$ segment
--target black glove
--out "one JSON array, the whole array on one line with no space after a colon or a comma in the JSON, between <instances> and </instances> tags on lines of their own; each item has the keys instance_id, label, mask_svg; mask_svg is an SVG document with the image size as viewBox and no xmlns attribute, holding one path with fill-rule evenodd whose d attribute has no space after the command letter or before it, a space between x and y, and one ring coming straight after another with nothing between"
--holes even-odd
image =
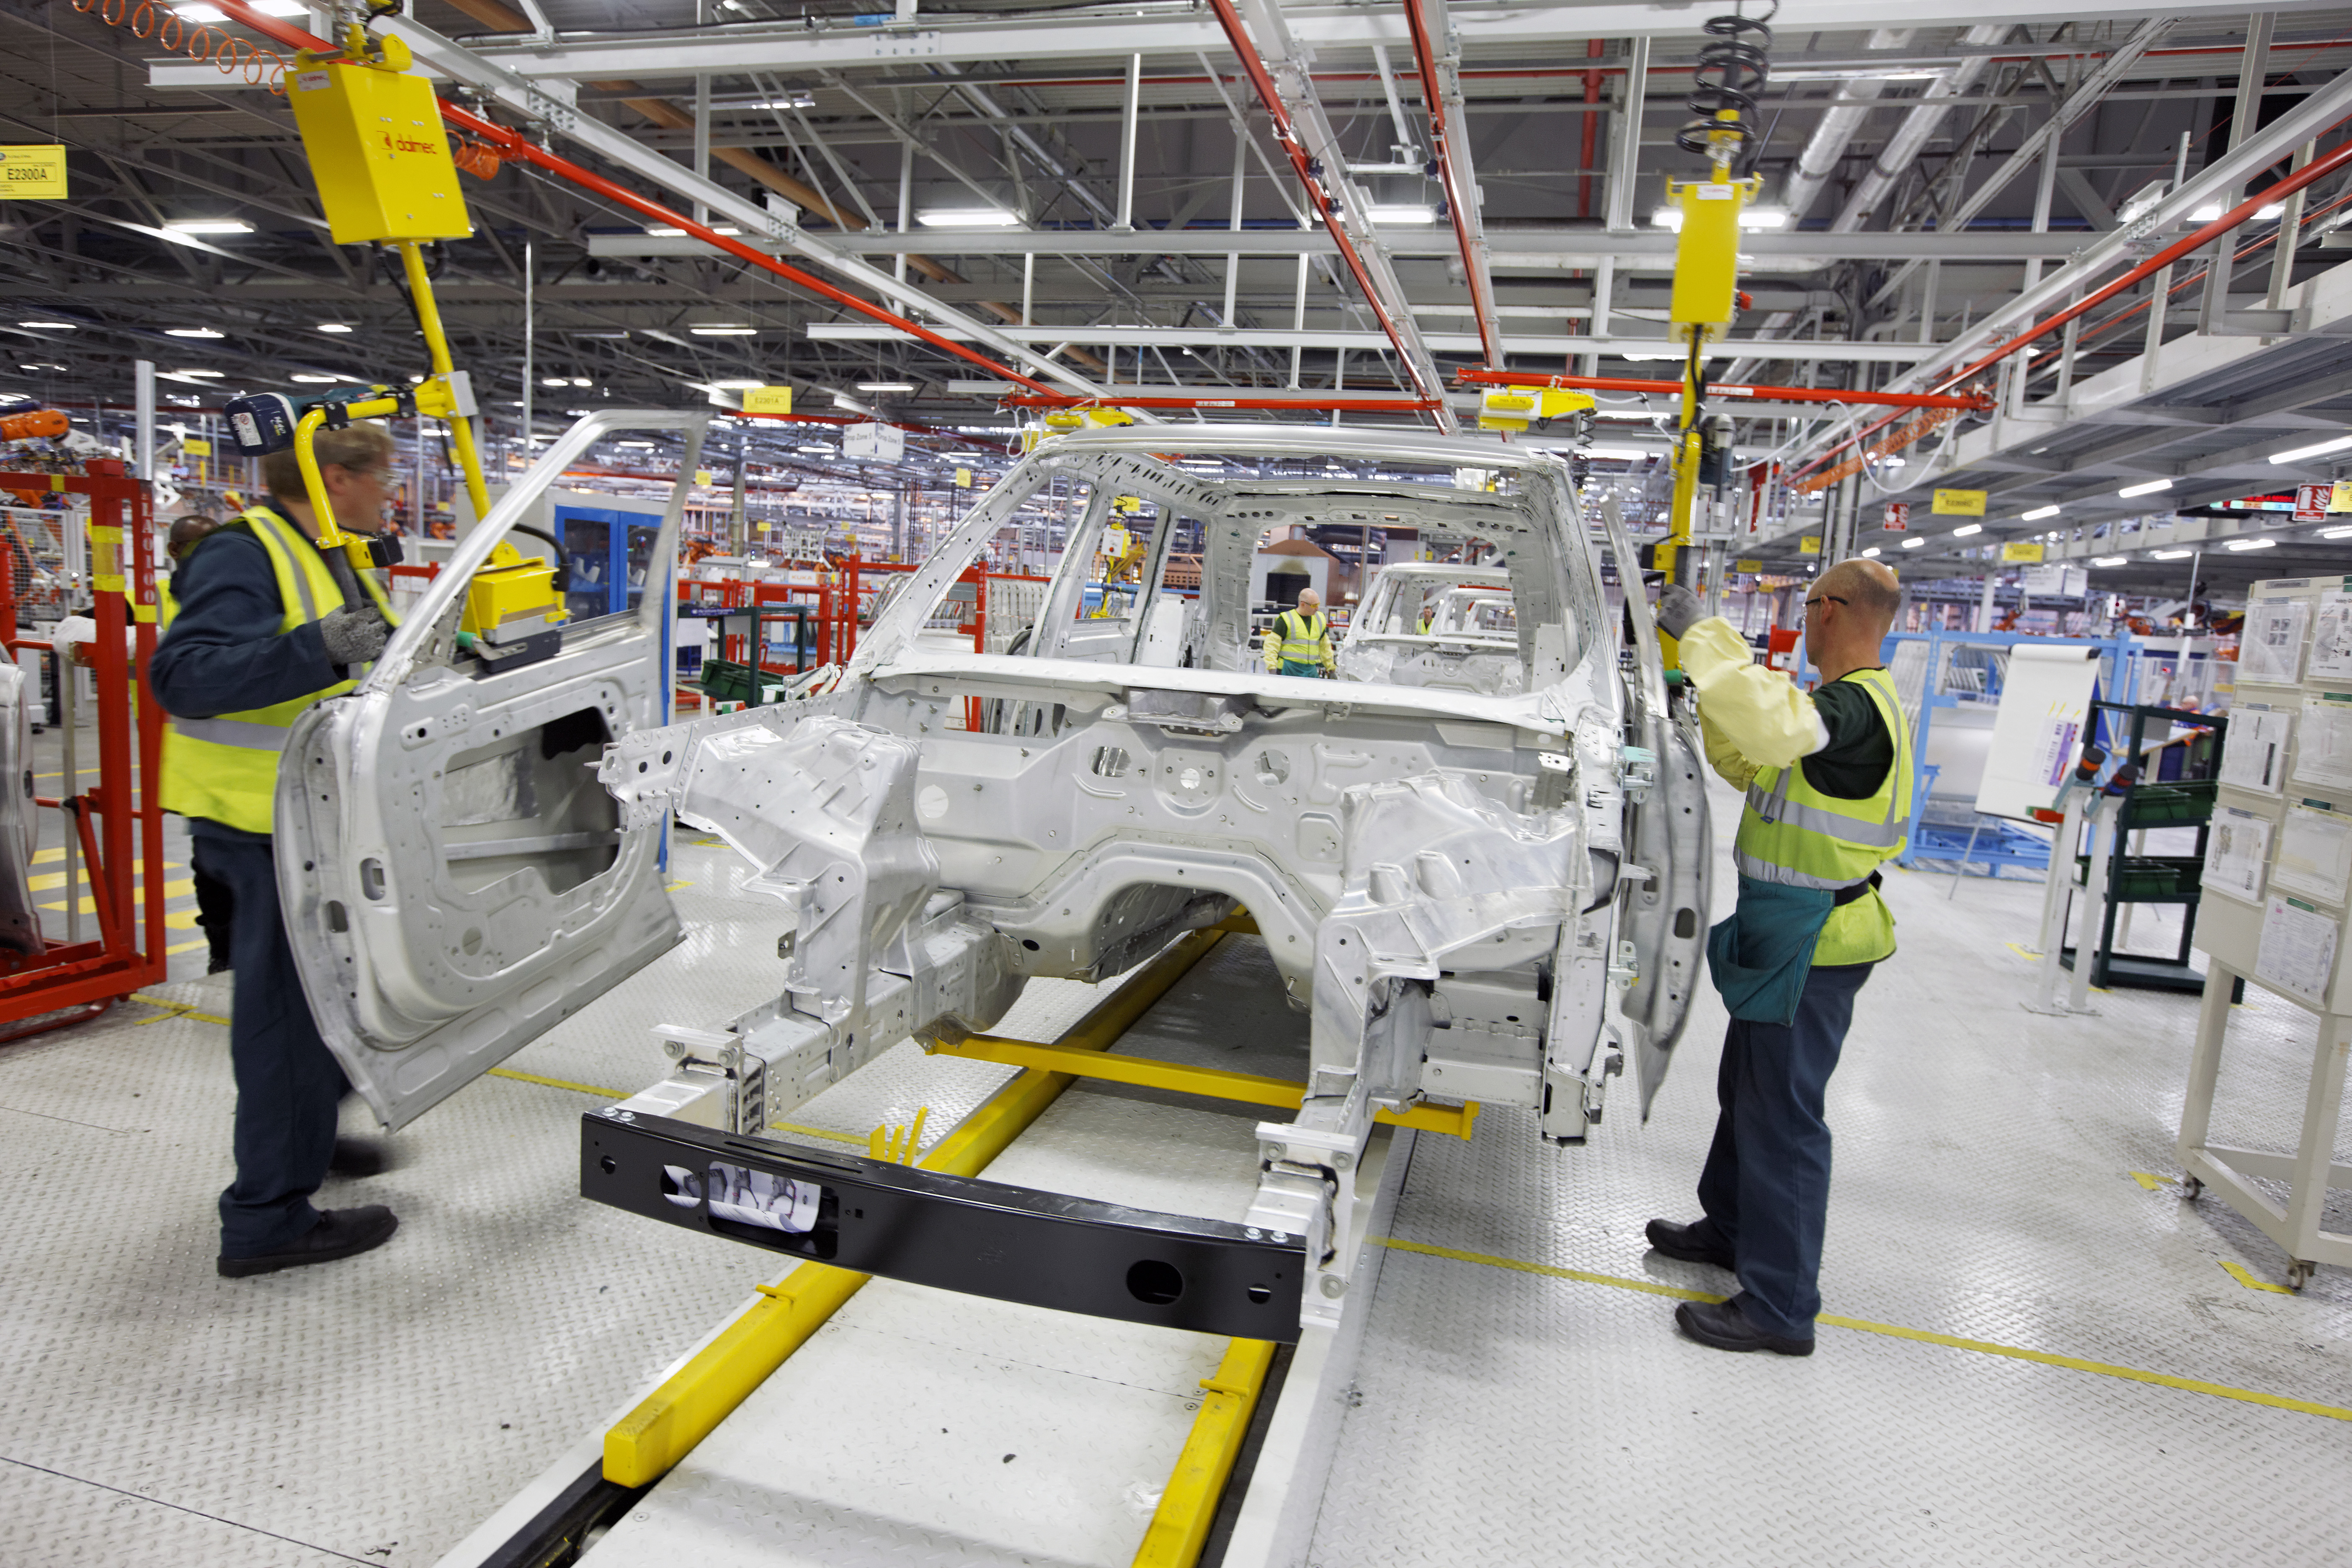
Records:
<instances>
[{"instance_id":1,"label":"black glove","mask_svg":"<svg viewBox=\"0 0 2352 1568\"><path fill-rule=\"evenodd\" d=\"M1690 626L1704 616L1703 602L1694 591L1681 584L1668 584L1662 591L1653 612L1659 629L1668 636L1679 639L1686 634Z\"/></svg>"},{"instance_id":2,"label":"black glove","mask_svg":"<svg viewBox=\"0 0 2352 1568\"><path fill-rule=\"evenodd\" d=\"M373 607L359 610L347 605L331 612L320 621L322 643L330 661L341 667L373 662L383 653L392 628Z\"/></svg>"}]
</instances>

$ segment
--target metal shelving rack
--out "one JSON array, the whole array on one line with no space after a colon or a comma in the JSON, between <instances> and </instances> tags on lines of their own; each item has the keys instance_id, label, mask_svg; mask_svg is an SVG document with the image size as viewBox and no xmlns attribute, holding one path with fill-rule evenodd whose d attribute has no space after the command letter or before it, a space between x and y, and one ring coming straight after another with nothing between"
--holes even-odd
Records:
<instances>
[{"instance_id":1,"label":"metal shelving rack","mask_svg":"<svg viewBox=\"0 0 2352 1568\"><path fill-rule=\"evenodd\" d=\"M2107 874L2097 940L2092 954L2091 984L2095 986L2198 992L2205 981L2190 963L2221 745L2227 725L2225 717L2145 704L2095 700L2093 731L2103 744L2144 765L2142 776L2124 789L2113 819L2116 843L2105 860ZM2118 924L2128 930L2126 909L2132 904L2169 904L2182 907L2182 926L2177 952L2171 958L2115 952ZM2171 776L2160 776L2168 760L2147 771L2147 729L2152 721L2200 729L2201 734L2189 741ZM2134 830L2190 827L2198 830L2193 854L2152 856L2128 854L2125 839ZM2088 893L2094 856L2077 853L2075 877ZM2061 963L2071 971L2076 963L2076 949L2062 949ZM2177 734L2157 743L2159 751L2168 752L2183 739ZM2128 739L2118 745L2116 732L2128 725Z\"/></svg>"}]
</instances>

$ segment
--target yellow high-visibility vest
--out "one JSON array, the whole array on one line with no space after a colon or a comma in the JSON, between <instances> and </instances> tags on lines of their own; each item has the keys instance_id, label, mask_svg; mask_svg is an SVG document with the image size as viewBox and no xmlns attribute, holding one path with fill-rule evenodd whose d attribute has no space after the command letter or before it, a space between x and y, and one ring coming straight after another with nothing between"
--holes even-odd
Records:
<instances>
[{"instance_id":1,"label":"yellow high-visibility vest","mask_svg":"<svg viewBox=\"0 0 2352 1568\"><path fill-rule=\"evenodd\" d=\"M1820 793L1805 778L1801 763L1759 769L1749 784L1733 849L1740 874L1766 882L1834 891L1863 882L1883 863L1900 855L1906 845L1913 795L1912 747L1898 693L1887 669L1858 670L1843 678L1868 691L1893 741L1894 759L1878 791L1867 799L1844 799ZM1874 889L1832 910L1811 959L1816 966L1876 962L1892 954L1894 946L1892 916Z\"/></svg>"},{"instance_id":2,"label":"yellow high-visibility vest","mask_svg":"<svg viewBox=\"0 0 2352 1568\"><path fill-rule=\"evenodd\" d=\"M299 698L259 709L228 712L205 719L172 718L164 730L160 800L163 809L263 835L273 831L275 791L279 758L294 719L320 700L351 690L356 683L346 679ZM280 636L343 606L346 601L318 545L271 507L257 504L229 527L242 526L263 545L271 561L283 609ZM371 573L356 574L388 621L396 624L388 601ZM163 595L160 618L167 630L180 609L168 589Z\"/></svg>"}]
</instances>

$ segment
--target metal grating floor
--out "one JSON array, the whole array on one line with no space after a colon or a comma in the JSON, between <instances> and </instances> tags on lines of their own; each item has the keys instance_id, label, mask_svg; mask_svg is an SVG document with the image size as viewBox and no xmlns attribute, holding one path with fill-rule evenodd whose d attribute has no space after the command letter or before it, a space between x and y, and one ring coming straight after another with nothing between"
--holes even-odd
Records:
<instances>
[{"instance_id":1,"label":"metal grating floor","mask_svg":"<svg viewBox=\"0 0 2352 1568\"><path fill-rule=\"evenodd\" d=\"M93 1025L0 1050L0 1540L14 1564L432 1563L740 1303L773 1261L581 1204L572 1194L581 1091L512 1077L485 1080L394 1140L401 1165L379 1179L330 1186L328 1202L389 1201L404 1223L389 1247L351 1262L241 1282L213 1276L213 1198L227 1177L228 1072L218 1025L132 1005ZM1673 1335L1669 1300L1628 1286L1720 1289L1714 1271L1646 1257L1641 1222L1689 1212L1723 1016L1707 994L1648 1128L1626 1084L1588 1150L1546 1150L1527 1118L1488 1111L1474 1144L1419 1139L1394 1233L1421 1250L1390 1255L1313 1555L1317 1563L2183 1563L2270 1552L2296 1562L2352 1561L2336 1499L2352 1458L2352 1422L1867 1331L1828 1328L1811 1361L1724 1357ZM1888 884L1906 951L1865 988L1831 1108L1841 1145L1823 1291L1833 1314L2352 1407L2352 1275L2325 1268L2299 1298L2246 1288L2221 1263L2276 1281L2278 1252L2225 1208L2141 1187L2132 1171L2167 1177L2195 998L2116 992L2095 1020L2045 1020L2020 1009L2039 887L1897 873ZM878 1553L803 1531L796 1559L1117 1561L1140 1531L1202 1345L1150 1344L969 1301L876 1284L807 1351L793 1436L811 1494L830 1485L887 1524ZM688 942L508 1065L538 1079L628 1092L660 1075L653 1023L715 1024L773 991L775 914L738 896L729 857L682 840L674 863ZM1051 1115L1057 1135L1008 1153L992 1175L1205 1212L1245 1187L1254 1116L1164 1108L1149 1093L1074 1091ZM1304 1021L1265 1001L1262 954L1229 941L1153 1024L1153 1052L1277 1073ZM2216 1134L2264 1146L2292 1139L2309 1050L2302 1014L2258 994L2239 1013ZM1004 1069L902 1052L788 1119L845 1137L929 1103L936 1136ZM1036 986L1004 1032L1051 1037L1087 1005L1087 987ZM987 1421L901 1450L880 1438L950 1405ZM225 976L161 988L197 1014L226 1008ZM1102 1481L1083 1500L1055 1495L1054 1476L1086 1462ZM1602 1277L1600 1283L1444 1255L1464 1254ZM623 1563L628 1524L597 1555ZM714 1447L707 1484L733 1484Z\"/></svg>"}]
</instances>

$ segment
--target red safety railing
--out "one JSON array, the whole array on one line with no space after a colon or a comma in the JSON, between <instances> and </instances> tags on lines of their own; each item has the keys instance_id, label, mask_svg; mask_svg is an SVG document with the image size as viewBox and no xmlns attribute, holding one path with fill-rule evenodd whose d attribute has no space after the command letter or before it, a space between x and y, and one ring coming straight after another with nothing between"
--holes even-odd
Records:
<instances>
[{"instance_id":1,"label":"red safety railing","mask_svg":"<svg viewBox=\"0 0 2352 1568\"><path fill-rule=\"evenodd\" d=\"M65 779L57 795L32 797L34 807L59 811L81 855L98 933L95 941L43 942L38 953L0 952L0 1041L12 1040L91 1017L166 973L161 760L163 714L145 683L157 633L151 491L118 459L92 459L81 476L0 472L0 489L88 496L90 576L95 640L79 646L96 685L99 780L86 790L78 777ZM13 572L0 572L0 638L12 652L33 649L57 660L60 684L75 678L61 651L46 642L19 637ZM81 887L68 885L64 893L69 908L83 895Z\"/></svg>"}]
</instances>

